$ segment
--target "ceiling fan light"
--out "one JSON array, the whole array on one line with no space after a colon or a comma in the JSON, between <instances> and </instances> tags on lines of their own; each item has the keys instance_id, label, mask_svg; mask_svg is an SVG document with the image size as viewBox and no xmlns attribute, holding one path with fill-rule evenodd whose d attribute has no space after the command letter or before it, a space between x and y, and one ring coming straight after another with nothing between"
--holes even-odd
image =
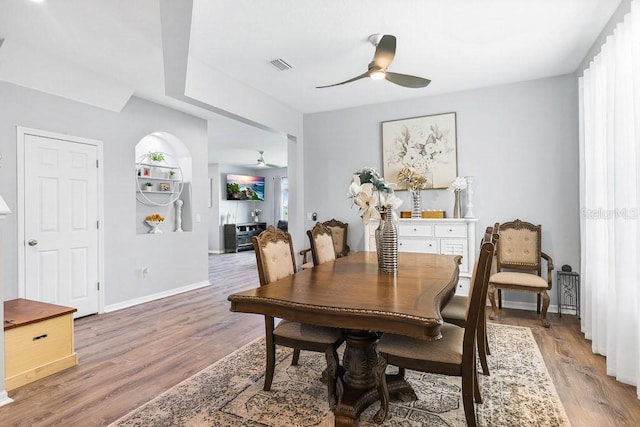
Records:
<instances>
[{"instance_id":1,"label":"ceiling fan light","mask_svg":"<svg viewBox=\"0 0 640 427\"><path fill-rule=\"evenodd\" d=\"M374 80L380 80L384 79L386 75L384 70L375 70L370 73L370 78Z\"/></svg>"}]
</instances>

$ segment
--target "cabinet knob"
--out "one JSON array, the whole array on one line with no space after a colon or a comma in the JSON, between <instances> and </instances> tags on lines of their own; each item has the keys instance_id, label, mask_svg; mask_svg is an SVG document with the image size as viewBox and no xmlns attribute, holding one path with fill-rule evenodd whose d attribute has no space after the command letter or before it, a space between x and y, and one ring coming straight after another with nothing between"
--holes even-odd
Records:
<instances>
[{"instance_id":1,"label":"cabinet knob","mask_svg":"<svg viewBox=\"0 0 640 427\"><path fill-rule=\"evenodd\" d=\"M417 228L414 228L413 231L417 231Z\"/></svg>"},{"instance_id":2,"label":"cabinet knob","mask_svg":"<svg viewBox=\"0 0 640 427\"><path fill-rule=\"evenodd\" d=\"M449 232L452 232L452 229L449 229Z\"/></svg>"}]
</instances>

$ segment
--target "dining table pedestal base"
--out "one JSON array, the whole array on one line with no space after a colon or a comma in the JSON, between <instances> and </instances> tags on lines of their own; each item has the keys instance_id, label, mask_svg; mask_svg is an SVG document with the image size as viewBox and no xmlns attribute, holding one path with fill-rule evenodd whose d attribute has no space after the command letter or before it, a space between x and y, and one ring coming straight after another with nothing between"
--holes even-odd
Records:
<instances>
[{"instance_id":1,"label":"dining table pedestal base","mask_svg":"<svg viewBox=\"0 0 640 427\"><path fill-rule=\"evenodd\" d=\"M380 334L375 332L351 330L346 330L346 344L342 364L338 369L338 374L336 380L336 395L331 406L334 411L336 427L359 426L359 415L373 403L380 400L380 384L376 384L376 369L385 369L386 364L380 363L376 349L376 344ZM401 374L396 375L387 375L387 387L390 395L404 394L415 400L417 397L409 384ZM374 419L377 423L381 423L385 420L375 419L382 415L379 411Z\"/></svg>"}]
</instances>

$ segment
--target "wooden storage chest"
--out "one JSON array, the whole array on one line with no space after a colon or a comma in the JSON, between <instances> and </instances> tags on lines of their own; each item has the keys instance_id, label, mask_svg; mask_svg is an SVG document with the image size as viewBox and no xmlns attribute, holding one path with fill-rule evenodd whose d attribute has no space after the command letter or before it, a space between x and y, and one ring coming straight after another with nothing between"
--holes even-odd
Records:
<instances>
[{"instance_id":1,"label":"wooden storage chest","mask_svg":"<svg viewBox=\"0 0 640 427\"><path fill-rule=\"evenodd\" d=\"M7 390L11 390L31 382L68 368L77 365L77 355L74 349L73 314L77 309L56 305L23 299L17 299L4 302L5 360L5 386Z\"/></svg>"}]
</instances>

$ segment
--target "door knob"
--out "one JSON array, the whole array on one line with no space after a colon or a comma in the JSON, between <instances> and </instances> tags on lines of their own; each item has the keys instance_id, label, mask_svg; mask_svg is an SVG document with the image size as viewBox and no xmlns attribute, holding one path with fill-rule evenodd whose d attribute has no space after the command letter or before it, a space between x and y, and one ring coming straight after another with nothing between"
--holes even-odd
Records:
<instances>
[{"instance_id":1,"label":"door knob","mask_svg":"<svg viewBox=\"0 0 640 427\"><path fill-rule=\"evenodd\" d=\"M38 243L38 241L34 239L32 239L28 241L28 244L31 246L36 246Z\"/></svg>"}]
</instances>

